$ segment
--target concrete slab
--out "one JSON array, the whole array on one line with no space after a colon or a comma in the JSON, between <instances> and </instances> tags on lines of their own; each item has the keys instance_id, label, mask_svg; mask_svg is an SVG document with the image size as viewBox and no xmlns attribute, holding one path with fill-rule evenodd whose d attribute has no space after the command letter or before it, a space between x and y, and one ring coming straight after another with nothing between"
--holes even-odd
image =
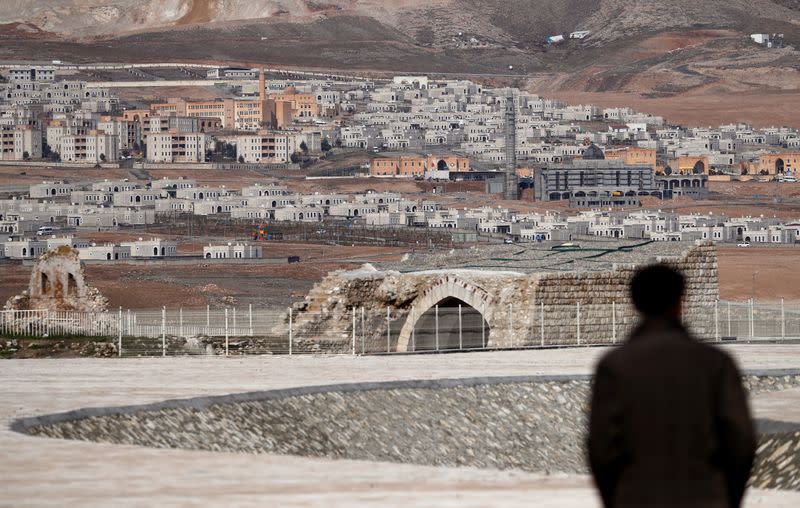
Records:
<instances>
[{"instance_id":1,"label":"concrete slab","mask_svg":"<svg viewBox=\"0 0 800 508\"><path fill-rule=\"evenodd\" d=\"M3 480L0 506L84 506L199 505L308 507L355 506L417 506L588 507L600 505L586 476L545 476L514 471L422 467L413 465L317 459L272 455L250 455L136 447L36 438L11 432L7 427L14 418L94 406L125 405L185 397L347 382L547 374L588 374L604 349L591 348L558 350L385 357L287 357L17 360L0 361L0 476ZM745 369L800 368L800 345L726 345ZM800 505L800 492L754 491L748 495L746 506L794 507ZM779 394L764 394L753 403L758 415L779 419L794 414L780 409L780 402L770 402Z\"/></svg>"}]
</instances>

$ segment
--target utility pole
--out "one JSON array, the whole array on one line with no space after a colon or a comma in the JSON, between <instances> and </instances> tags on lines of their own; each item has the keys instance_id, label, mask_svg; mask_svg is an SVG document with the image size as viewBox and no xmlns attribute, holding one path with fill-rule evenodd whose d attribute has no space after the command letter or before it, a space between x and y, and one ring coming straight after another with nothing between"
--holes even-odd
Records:
<instances>
[{"instance_id":1,"label":"utility pole","mask_svg":"<svg viewBox=\"0 0 800 508\"><path fill-rule=\"evenodd\" d=\"M759 272L758 271L754 271L752 275L752 299L754 303L756 300L756 277Z\"/></svg>"}]
</instances>

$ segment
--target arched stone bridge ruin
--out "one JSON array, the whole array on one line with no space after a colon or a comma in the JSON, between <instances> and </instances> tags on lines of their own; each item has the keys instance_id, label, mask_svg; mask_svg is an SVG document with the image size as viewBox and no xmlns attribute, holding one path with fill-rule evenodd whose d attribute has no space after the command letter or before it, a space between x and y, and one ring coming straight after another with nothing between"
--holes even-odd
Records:
<instances>
[{"instance_id":1,"label":"arched stone bridge ruin","mask_svg":"<svg viewBox=\"0 0 800 508\"><path fill-rule=\"evenodd\" d=\"M437 270L403 273L396 271L379 271L368 264L357 270L333 272L313 288L303 301L293 307L293 336L296 349L332 352L362 351L375 352L487 347L503 348L536 345L546 336L548 345L580 343L582 329L584 342L610 342L621 337L636 321L629 301L628 284L637 265L617 265L606 271L524 273L511 271L473 270ZM715 332L709 316L719 295L716 250L712 243L697 243L679 256L654 259L675 266L687 277L686 321L698 336L712 338Z\"/></svg>"}]
</instances>

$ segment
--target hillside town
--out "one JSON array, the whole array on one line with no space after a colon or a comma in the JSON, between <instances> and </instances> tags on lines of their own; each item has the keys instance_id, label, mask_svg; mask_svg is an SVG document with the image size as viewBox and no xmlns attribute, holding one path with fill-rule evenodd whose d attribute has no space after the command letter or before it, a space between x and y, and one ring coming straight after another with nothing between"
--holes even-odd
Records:
<instances>
[{"instance_id":1,"label":"hillside town","mask_svg":"<svg viewBox=\"0 0 800 508\"><path fill-rule=\"evenodd\" d=\"M584 237L677 241L710 240L743 244L796 244L800 222L761 216L714 215L642 208L642 200L706 199L710 182L794 182L800 159L800 140L797 129L786 127L756 129L741 124L691 129L668 124L663 118L628 109L565 105L515 88L490 88L465 80L434 80L424 76L399 76L383 81L343 76L279 76L254 68L210 68L205 71L166 67L95 71L95 77L133 76L155 82L175 76L220 81L232 98L205 100L181 97L129 107L114 92L113 85L77 79L89 72L53 66L11 67L0 87L0 127L2 131L2 165L63 168L126 168L136 171L181 167L189 176L155 179L46 180L9 193L0 202L0 230L5 236L0 257L29 260L63 243L79 250L82 259L104 261L178 256L175 242L153 239L98 245L81 239L81 231L141 230L179 215L220 217L247 222L338 223L383 228L426 228L453 232L453 241L565 242ZM422 197L398 192L296 192L271 172L305 173L337 153L361 155L361 164L341 169L344 175L384 181L398 179L432 182L434 193ZM471 182L504 199L545 203L564 202L569 209L532 211L508 205L471 207L443 200L436 193L438 182ZM258 184L236 186L198 184L190 173L205 169L224 170L255 168L265 175ZM241 242L208 246L202 255L210 259L250 259L262 257L259 246Z\"/></svg>"}]
</instances>

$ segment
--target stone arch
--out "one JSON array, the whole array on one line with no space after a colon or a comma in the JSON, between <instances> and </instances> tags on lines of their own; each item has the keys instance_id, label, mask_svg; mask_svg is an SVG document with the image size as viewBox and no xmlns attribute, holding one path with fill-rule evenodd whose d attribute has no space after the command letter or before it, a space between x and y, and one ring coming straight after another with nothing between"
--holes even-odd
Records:
<instances>
[{"instance_id":1,"label":"stone arch","mask_svg":"<svg viewBox=\"0 0 800 508\"><path fill-rule=\"evenodd\" d=\"M65 291L65 296L77 297L78 293L78 287L77 282L75 276L71 273L67 273L67 279Z\"/></svg>"},{"instance_id":2,"label":"stone arch","mask_svg":"<svg viewBox=\"0 0 800 508\"><path fill-rule=\"evenodd\" d=\"M782 158L777 158L775 162L775 173L778 174L783 174L785 170L785 166L784 162Z\"/></svg>"},{"instance_id":3,"label":"stone arch","mask_svg":"<svg viewBox=\"0 0 800 508\"><path fill-rule=\"evenodd\" d=\"M475 285L454 276L444 276L417 297L410 305L415 311L409 314L398 336L397 351L410 351L412 344L412 332L426 311L435 307L438 303L452 299L458 300L478 311L486 322L486 342L489 343L493 323L488 313L484 313L484 309L490 308L493 303L493 298L487 291Z\"/></svg>"},{"instance_id":4,"label":"stone arch","mask_svg":"<svg viewBox=\"0 0 800 508\"><path fill-rule=\"evenodd\" d=\"M51 284L49 280L48 275L43 272L42 271L40 275L41 281L41 294L43 295L47 295L50 293L51 289Z\"/></svg>"},{"instance_id":5,"label":"stone arch","mask_svg":"<svg viewBox=\"0 0 800 508\"><path fill-rule=\"evenodd\" d=\"M697 161L694 166L692 172L697 175L698 174L703 174L705 171L705 164L701 161Z\"/></svg>"}]
</instances>

